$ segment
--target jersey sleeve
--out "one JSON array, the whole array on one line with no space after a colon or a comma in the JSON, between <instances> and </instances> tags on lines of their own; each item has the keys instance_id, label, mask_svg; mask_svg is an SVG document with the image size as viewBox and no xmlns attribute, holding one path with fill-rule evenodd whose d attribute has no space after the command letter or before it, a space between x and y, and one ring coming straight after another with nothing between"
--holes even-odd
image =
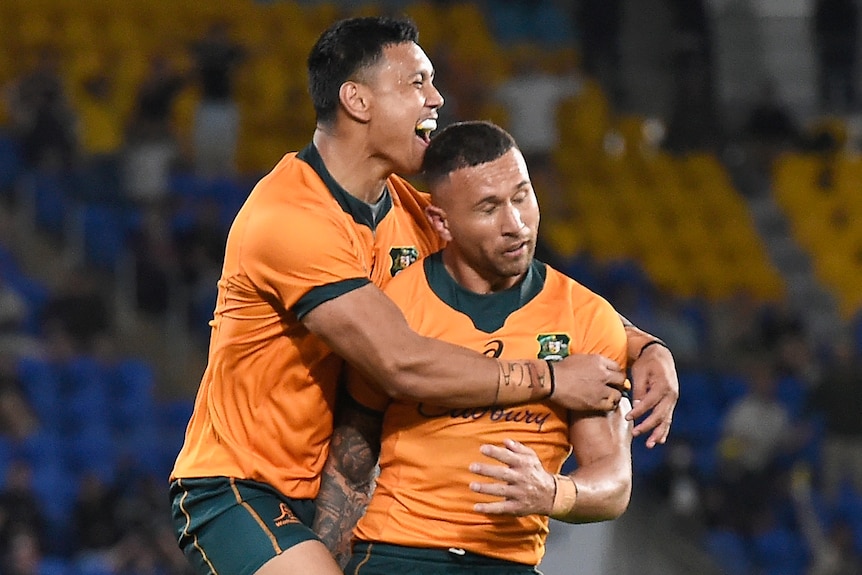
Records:
<instances>
[{"instance_id":1,"label":"jersey sleeve","mask_svg":"<svg viewBox=\"0 0 862 575\"><path fill-rule=\"evenodd\" d=\"M347 228L326 212L320 213L310 210L284 208L272 209L257 215L256 221L249 223L243 245L241 260L244 271L254 284L279 300L286 309L292 309L300 318L323 302L370 283L355 239Z\"/></svg>"},{"instance_id":2,"label":"jersey sleeve","mask_svg":"<svg viewBox=\"0 0 862 575\"><path fill-rule=\"evenodd\" d=\"M627 362L627 338L625 330L619 315L609 302L600 296L593 294L593 299L585 311L591 315L584 323L586 327L583 337L582 353L597 353L615 361L625 369Z\"/></svg>"}]
</instances>

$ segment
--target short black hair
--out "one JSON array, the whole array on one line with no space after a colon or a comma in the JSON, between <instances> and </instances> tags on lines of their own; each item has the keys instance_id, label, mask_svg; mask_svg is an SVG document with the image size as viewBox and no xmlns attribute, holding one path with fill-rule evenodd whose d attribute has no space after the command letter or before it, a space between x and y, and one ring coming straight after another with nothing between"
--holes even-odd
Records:
<instances>
[{"instance_id":1,"label":"short black hair","mask_svg":"<svg viewBox=\"0 0 862 575\"><path fill-rule=\"evenodd\" d=\"M382 56L384 47L410 42L418 43L418 31L416 26L410 19L404 18L398 19L387 17L358 17L338 21L323 32L316 42L308 56L307 63L309 82L309 91L318 121L324 123L330 122L334 119L338 105L340 88L343 83L355 76L357 72L376 63Z\"/></svg>"},{"instance_id":2,"label":"short black hair","mask_svg":"<svg viewBox=\"0 0 862 575\"><path fill-rule=\"evenodd\" d=\"M432 138L424 156L422 174L428 186L446 177L452 172L462 168L475 166L496 160L517 146L515 140L506 130L495 124L485 121L465 121L451 124L440 131Z\"/></svg>"}]
</instances>

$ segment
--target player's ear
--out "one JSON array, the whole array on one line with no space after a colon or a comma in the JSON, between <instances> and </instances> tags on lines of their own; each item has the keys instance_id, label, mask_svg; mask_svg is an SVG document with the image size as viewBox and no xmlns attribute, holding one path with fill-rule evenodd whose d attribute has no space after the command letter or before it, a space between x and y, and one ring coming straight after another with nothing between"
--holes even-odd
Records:
<instances>
[{"instance_id":1,"label":"player's ear","mask_svg":"<svg viewBox=\"0 0 862 575\"><path fill-rule=\"evenodd\" d=\"M452 238L448 226L448 222L445 211L440 207L433 205L429 205L424 210L427 219L436 232L444 241L449 242Z\"/></svg>"},{"instance_id":2,"label":"player's ear","mask_svg":"<svg viewBox=\"0 0 862 575\"><path fill-rule=\"evenodd\" d=\"M347 114L359 122L365 123L369 121L370 117L370 97L371 95L366 86L356 82L350 81L346 81L341 86L339 90L339 99Z\"/></svg>"}]
</instances>

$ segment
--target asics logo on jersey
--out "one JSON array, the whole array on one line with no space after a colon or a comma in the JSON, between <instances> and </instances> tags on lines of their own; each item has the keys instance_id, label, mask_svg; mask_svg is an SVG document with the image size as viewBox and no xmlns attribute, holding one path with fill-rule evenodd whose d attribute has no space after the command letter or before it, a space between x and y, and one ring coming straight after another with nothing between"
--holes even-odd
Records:
<instances>
[{"instance_id":1,"label":"asics logo on jersey","mask_svg":"<svg viewBox=\"0 0 862 575\"><path fill-rule=\"evenodd\" d=\"M280 527L292 523L297 523L298 519L297 518L287 504L283 503L279 504L280 515L274 519L274 522L277 527Z\"/></svg>"},{"instance_id":2,"label":"asics logo on jersey","mask_svg":"<svg viewBox=\"0 0 862 575\"><path fill-rule=\"evenodd\" d=\"M497 358L501 355L504 345L502 340L496 339L492 340L485 344L486 348L483 353L489 357Z\"/></svg>"}]
</instances>

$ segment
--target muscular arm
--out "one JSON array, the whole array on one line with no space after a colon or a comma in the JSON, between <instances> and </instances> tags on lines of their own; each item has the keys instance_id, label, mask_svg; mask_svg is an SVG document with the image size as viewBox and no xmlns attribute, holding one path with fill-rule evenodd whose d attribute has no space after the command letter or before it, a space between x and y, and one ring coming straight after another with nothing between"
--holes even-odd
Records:
<instances>
[{"instance_id":1,"label":"muscular arm","mask_svg":"<svg viewBox=\"0 0 862 575\"><path fill-rule=\"evenodd\" d=\"M323 471L321 485L316 502L317 509L313 529L325 544L341 567L345 566L350 557L350 544L352 531L365 509L373 489L375 471L380 449L380 438L383 414L364 409L348 398L344 398L339 407L328 458Z\"/></svg>"},{"instance_id":2,"label":"muscular arm","mask_svg":"<svg viewBox=\"0 0 862 575\"><path fill-rule=\"evenodd\" d=\"M302 321L309 330L323 339L335 352L368 377L392 398L431 402L452 407L518 403L548 397L550 390L550 374L545 362L537 359L497 360L459 346L420 336L409 327L401 311L378 287L369 284L321 304L305 315ZM625 378L617 363L597 355L575 355L555 364L555 390L552 400L574 411L610 411L619 399L620 391L613 386L623 386Z\"/></svg>"},{"instance_id":3,"label":"muscular arm","mask_svg":"<svg viewBox=\"0 0 862 575\"><path fill-rule=\"evenodd\" d=\"M632 466L631 453L632 425L625 416L630 407L628 400L624 398L616 411L601 415L574 418L570 426L570 438L573 448L573 455L578 462L578 468L569 475L577 487L577 495L573 508L564 515L554 517L565 522L580 523L609 520L620 516L626 509L630 499L632 484Z\"/></svg>"},{"instance_id":4,"label":"muscular arm","mask_svg":"<svg viewBox=\"0 0 862 575\"><path fill-rule=\"evenodd\" d=\"M633 395L634 405L627 418L633 421L649 413L648 417L639 422L633 429L634 436L652 431L647 440L646 445L651 448L666 441L669 433L673 414L679 395L679 384L672 352L666 346L655 344L644 347L658 338L636 327L627 318L620 316L626 331L627 341L627 354L632 373Z\"/></svg>"}]
</instances>

